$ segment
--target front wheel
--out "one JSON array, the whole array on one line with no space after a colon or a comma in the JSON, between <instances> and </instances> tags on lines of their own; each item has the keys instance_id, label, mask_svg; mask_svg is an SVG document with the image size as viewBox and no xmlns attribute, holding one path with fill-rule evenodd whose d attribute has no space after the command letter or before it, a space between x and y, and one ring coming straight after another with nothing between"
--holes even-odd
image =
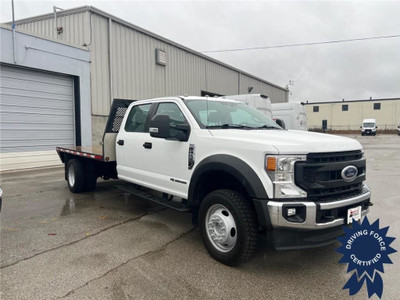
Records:
<instances>
[{"instance_id":1,"label":"front wheel","mask_svg":"<svg viewBox=\"0 0 400 300\"><path fill-rule=\"evenodd\" d=\"M248 260L253 255L257 242L258 234L255 211L250 202L244 196L233 190L221 189L210 193L205 197L201 204L199 212L201 234L203 242L211 256L222 263L228 265L237 265Z\"/></svg>"}]
</instances>

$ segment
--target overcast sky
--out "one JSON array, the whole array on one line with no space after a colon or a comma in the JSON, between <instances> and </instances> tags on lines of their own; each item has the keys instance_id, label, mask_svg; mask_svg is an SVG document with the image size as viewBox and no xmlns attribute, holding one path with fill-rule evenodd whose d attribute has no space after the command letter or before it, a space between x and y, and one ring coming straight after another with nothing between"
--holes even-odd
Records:
<instances>
[{"instance_id":1,"label":"overcast sky","mask_svg":"<svg viewBox=\"0 0 400 300\"><path fill-rule=\"evenodd\" d=\"M392 35L400 35L400 2L347 2L305 2L301 1L289 2L241 2L227 1L221 2L157 1L23 1L15 0L15 18L19 19L52 12L53 5L66 9L86 5L91 5L143 28L172 40L197 51L269 46ZM400 97L400 38L386 39L323 45L206 54L219 60L281 86L286 86L290 80L294 81L291 91L290 101L321 101L379 98ZM11 21L11 0L1 0L1 22Z\"/></svg>"}]
</instances>

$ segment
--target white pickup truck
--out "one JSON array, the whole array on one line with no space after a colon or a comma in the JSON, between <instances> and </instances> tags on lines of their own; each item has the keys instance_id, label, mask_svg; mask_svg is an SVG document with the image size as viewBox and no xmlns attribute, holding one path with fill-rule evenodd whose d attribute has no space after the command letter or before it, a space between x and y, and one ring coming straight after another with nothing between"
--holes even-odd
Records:
<instances>
[{"instance_id":1,"label":"white pickup truck","mask_svg":"<svg viewBox=\"0 0 400 300\"><path fill-rule=\"evenodd\" d=\"M224 264L235 265L247 260L254 252L258 238L264 234L275 250L296 249L326 245L333 242L343 233L342 226L362 217L369 211L371 192L364 182L366 177L366 163L361 145L354 139L308 132L284 130L259 111L239 101L204 97L169 97L136 101L114 100L100 149L89 147L57 147L57 151L65 166L65 177L71 191L75 193L93 190L98 177L122 179L127 183L119 188L140 197L182 211L191 211L194 226L199 226L203 241L210 255Z\"/></svg>"}]
</instances>

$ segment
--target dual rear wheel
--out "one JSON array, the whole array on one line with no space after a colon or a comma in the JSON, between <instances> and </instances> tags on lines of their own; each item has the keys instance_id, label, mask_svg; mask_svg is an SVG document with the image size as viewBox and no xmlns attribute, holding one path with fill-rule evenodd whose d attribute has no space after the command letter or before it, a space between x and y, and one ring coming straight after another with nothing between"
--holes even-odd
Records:
<instances>
[{"instance_id":1,"label":"dual rear wheel","mask_svg":"<svg viewBox=\"0 0 400 300\"><path fill-rule=\"evenodd\" d=\"M66 178L70 191L74 193L78 193L86 191L92 191L95 189L97 181L97 176L96 176L92 165L88 162L84 164L81 160L77 159L70 159L65 166L65 170Z\"/></svg>"}]
</instances>

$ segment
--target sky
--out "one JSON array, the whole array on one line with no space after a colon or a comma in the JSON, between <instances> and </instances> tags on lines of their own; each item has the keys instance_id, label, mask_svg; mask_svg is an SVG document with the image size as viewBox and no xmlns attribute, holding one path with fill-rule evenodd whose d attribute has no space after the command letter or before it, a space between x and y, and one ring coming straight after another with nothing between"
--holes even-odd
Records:
<instances>
[{"instance_id":1,"label":"sky","mask_svg":"<svg viewBox=\"0 0 400 300\"><path fill-rule=\"evenodd\" d=\"M320 1L314 2L300 1L142 1L24 1L14 0L15 18L19 19L53 12L53 5L66 9L86 5L90 5L152 32L199 52L213 50L261 47L370 37L377 36L400 35L400 1ZM206 53L211 57L276 84L285 87L290 81L290 102L304 101L315 102L320 101L370 99L400 97L400 37L396 38L307 46L217 53ZM7 22L11 20L11 0L1 0L0 22Z\"/></svg>"}]
</instances>

